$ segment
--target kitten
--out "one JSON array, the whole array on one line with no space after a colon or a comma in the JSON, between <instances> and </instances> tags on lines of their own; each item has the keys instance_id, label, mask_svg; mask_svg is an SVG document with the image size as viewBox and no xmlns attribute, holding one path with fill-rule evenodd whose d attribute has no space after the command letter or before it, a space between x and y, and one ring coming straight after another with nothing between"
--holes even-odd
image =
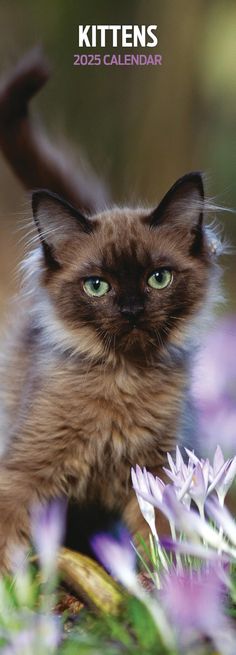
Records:
<instances>
[{"instance_id":1,"label":"kitten","mask_svg":"<svg viewBox=\"0 0 236 655\"><path fill-rule=\"evenodd\" d=\"M174 448L186 421L189 375L194 339L194 327L199 326L217 270L211 239L203 223L204 197L202 179L200 173L190 173L176 182L155 210L122 208L114 208L90 217L83 215L61 198L45 190L34 191L32 203L34 219L38 229L40 244L28 259L28 292L21 297L21 314L11 336L11 342L6 353L2 376L4 387L2 394L2 453L0 465L0 567L9 567L11 547L29 542L29 510L36 501L44 502L64 494L81 505L98 502L107 510L118 512L133 533L138 530L144 534L145 529L130 482L130 467L137 463L158 474L166 459L166 453Z\"/></svg>"}]
</instances>

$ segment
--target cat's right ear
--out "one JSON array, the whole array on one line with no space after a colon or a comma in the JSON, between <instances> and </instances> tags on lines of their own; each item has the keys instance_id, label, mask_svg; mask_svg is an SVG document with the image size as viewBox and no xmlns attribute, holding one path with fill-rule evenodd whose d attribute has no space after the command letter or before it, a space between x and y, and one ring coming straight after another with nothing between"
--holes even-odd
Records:
<instances>
[{"instance_id":1,"label":"cat's right ear","mask_svg":"<svg viewBox=\"0 0 236 655\"><path fill-rule=\"evenodd\" d=\"M162 225L166 225L175 230L175 238L179 238L184 248L188 247L189 251L192 255L199 255L203 252L204 242L203 220L204 208L204 191L202 175L200 172L191 172L178 179L162 199L158 206L152 213L149 222L151 228L157 228Z\"/></svg>"},{"instance_id":2,"label":"cat's right ear","mask_svg":"<svg viewBox=\"0 0 236 655\"><path fill-rule=\"evenodd\" d=\"M33 215L42 246L46 264L52 271L60 268L62 264L61 255L64 245L72 238L79 233L90 234L93 229L92 222L63 199L56 194L44 189L33 192L32 197L32 207Z\"/></svg>"},{"instance_id":3,"label":"cat's right ear","mask_svg":"<svg viewBox=\"0 0 236 655\"><path fill-rule=\"evenodd\" d=\"M150 223L151 227L156 227L164 223L171 223L176 226L178 225L193 227L197 225L202 225L204 204L204 191L202 175L200 172L191 172L178 179L168 191L152 214Z\"/></svg>"}]
</instances>

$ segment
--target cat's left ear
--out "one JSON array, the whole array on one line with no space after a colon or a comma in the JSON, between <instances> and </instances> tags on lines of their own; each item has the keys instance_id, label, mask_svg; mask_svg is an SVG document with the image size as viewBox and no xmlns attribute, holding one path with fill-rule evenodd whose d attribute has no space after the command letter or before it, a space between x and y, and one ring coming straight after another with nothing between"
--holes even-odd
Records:
<instances>
[{"instance_id":1,"label":"cat's left ear","mask_svg":"<svg viewBox=\"0 0 236 655\"><path fill-rule=\"evenodd\" d=\"M93 226L91 221L65 200L56 194L44 189L39 189L32 193L32 210L36 226L38 230L45 261L48 269L55 270L61 267L63 263L63 250L66 243L78 235L81 237L86 234L90 234L93 230Z\"/></svg>"},{"instance_id":2,"label":"cat's left ear","mask_svg":"<svg viewBox=\"0 0 236 655\"><path fill-rule=\"evenodd\" d=\"M204 204L204 190L202 176L200 172L192 172L180 178L170 189L161 201L157 208L153 211L149 220L150 227L154 228L165 224L173 227L185 229L189 234L193 236L193 247L197 249L201 247L202 239L202 231Z\"/></svg>"}]
</instances>

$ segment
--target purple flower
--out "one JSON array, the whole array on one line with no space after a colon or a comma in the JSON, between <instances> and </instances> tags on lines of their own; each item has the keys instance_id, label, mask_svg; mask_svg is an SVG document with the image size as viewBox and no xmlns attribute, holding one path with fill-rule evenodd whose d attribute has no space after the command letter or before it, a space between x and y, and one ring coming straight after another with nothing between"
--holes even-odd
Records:
<instances>
[{"instance_id":1,"label":"purple flower","mask_svg":"<svg viewBox=\"0 0 236 655\"><path fill-rule=\"evenodd\" d=\"M207 501L206 508L208 515L213 519L216 524L227 537L230 543L236 548L236 525L235 521L230 513L226 507L222 507L217 501L217 500L212 498ZM234 557L236 560L236 551L234 547Z\"/></svg>"},{"instance_id":2,"label":"purple flower","mask_svg":"<svg viewBox=\"0 0 236 655\"><path fill-rule=\"evenodd\" d=\"M33 543L38 554L40 562L40 564L46 575L54 572L56 565L56 561L57 553L63 539L64 529L65 509L66 505L64 500L50 501L47 505L35 505L32 510L31 521L31 531Z\"/></svg>"},{"instance_id":3,"label":"purple flower","mask_svg":"<svg viewBox=\"0 0 236 655\"><path fill-rule=\"evenodd\" d=\"M163 467L163 469L172 482L176 491L178 498L183 501L186 505L190 506L190 497L188 493L191 486L193 475L194 469L192 461L189 457L187 465L184 461L179 448L177 445L176 450L176 461L175 463L170 453L167 453L168 462L170 467L169 469Z\"/></svg>"},{"instance_id":4,"label":"purple flower","mask_svg":"<svg viewBox=\"0 0 236 655\"><path fill-rule=\"evenodd\" d=\"M192 499L194 500L201 514L203 513L203 509L207 493L209 477L209 470L210 468L209 461L199 460L194 453L186 449L186 451L189 457L187 465L184 461L177 445L176 452L176 464L168 452L168 456L167 454L170 469L164 468L164 470L173 483L178 499L180 500L189 507Z\"/></svg>"},{"instance_id":5,"label":"purple flower","mask_svg":"<svg viewBox=\"0 0 236 655\"><path fill-rule=\"evenodd\" d=\"M206 460L203 464L199 463L195 466L193 474L192 481L190 486L189 493L191 497L195 502L200 512L203 510L204 505L207 494L208 485L209 479L209 460Z\"/></svg>"},{"instance_id":6,"label":"purple flower","mask_svg":"<svg viewBox=\"0 0 236 655\"><path fill-rule=\"evenodd\" d=\"M204 344L198 356L194 371L192 390L199 413L199 429L202 441L202 446L210 451L221 438L221 446L229 453L234 455L236 448L236 317L229 317L218 321L217 327L210 331L209 335L204 339Z\"/></svg>"},{"instance_id":7,"label":"purple flower","mask_svg":"<svg viewBox=\"0 0 236 655\"><path fill-rule=\"evenodd\" d=\"M181 643L190 641L196 637L207 636L213 640L217 647L223 640L224 632L227 631L227 635L225 643L228 649L220 652L234 653L230 649L235 641L231 637L231 627L225 616L223 585L217 573L217 570L207 568L197 572L186 570L180 576L173 570L163 578L163 588L161 594L163 604L169 619L174 624Z\"/></svg>"},{"instance_id":8,"label":"purple flower","mask_svg":"<svg viewBox=\"0 0 236 655\"><path fill-rule=\"evenodd\" d=\"M150 494L150 478L151 474L148 474L145 467L143 471L137 464L136 469L131 468L131 477L133 485L135 488ZM150 528L153 535L158 539L156 530L155 519L155 511L153 505L147 501L145 501L137 492L137 499L139 504L140 510L144 518L148 524Z\"/></svg>"},{"instance_id":9,"label":"purple flower","mask_svg":"<svg viewBox=\"0 0 236 655\"><path fill-rule=\"evenodd\" d=\"M168 647L173 649L173 637L171 629L166 619L163 609L157 601L151 595L147 594L137 578L135 566L136 561L134 548L132 546L129 533L122 527L119 534L119 540L107 534L98 534L92 538L91 543L93 549L96 555L105 568L131 593L137 597L141 602L145 604L158 628L164 643Z\"/></svg>"},{"instance_id":10,"label":"purple flower","mask_svg":"<svg viewBox=\"0 0 236 655\"><path fill-rule=\"evenodd\" d=\"M139 492L143 492L147 494L154 494L161 502L165 486L161 478L155 477L144 468L143 471L137 464L136 469L132 468L131 471L131 477L141 513L148 524L155 540L159 557L163 567L168 569L166 559L162 550L159 545L159 539L156 528L156 517L153 504L145 500Z\"/></svg>"},{"instance_id":11,"label":"purple flower","mask_svg":"<svg viewBox=\"0 0 236 655\"><path fill-rule=\"evenodd\" d=\"M231 459L225 460L220 446L217 445L213 461L213 466L211 466L209 460L200 459L191 451L186 448L186 452L189 458L187 464L185 464L178 448L176 450L176 464L168 453L168 461L170 465L170 469L164 468L164 470L173 483L178 499L183 501L189 507L192 498L195 502L202 516L204 513L204 506L206 499L212 492L216 492L220 503L223 506L226 495L236 476L236 456Z\"/></svg>"},{"instance_id":12,"label":"purple flower","mask_svg":"<svg viewBox=\"0 0 236 655\"><path fill-rule=\"evenodd\" d=\"M165 469L172 480L172 484L165 485L162 481L152 475L145 470L145 476L143 481L144 473L138 468L138 476L133 476L133 483L138 499L142 499L144 506L149 508L150 504L162 511L169 521L173 544L175 544L176 560L181 569L180 551L185 552L177 540L176 530L183 535L187 535L198 544L198 555L200 551L199 542L208 545L209 559L214 553L209 551L209 546L229 558L235 558L236 554L234 535L236 531L234 522L230 514L222 511L225 496L234 479L236 472L236 458L225 461L221 449L217 446L212 467L208 460L199 460L193 452L186 450L189 457L188 463L185 464L178 448L176 454L176 463L169 454L168 459L170 466L169 470ZM212 504L208 502L208 511L215 520L219 529L213 526L206 520L204 512L207 497L216 492L219 500ZM189 545L189 554L196 555L193 551L194 543L191 547L185 536L185 550L186 554ZM159 554L164 564L166 561L159 542L158 544ZM198 512L192 509L190 504L192 498L198 508Z\"/></svg>"},{"instance_id":13,"label":"purple flower","mask_svg":"<svg viewBox=\"0 0 236 655\"><path fill-rule=\"evenodd\" d=\"M218 445L214 456L213 465L210 470L211 483L208 489L208 496L212 491L216 491L221 506L225 505L224 504L225 497L236 476L236 456L232 459L224 460L223 454L221 449L219 445Z\"/></svg>"},{"instance_id":14,"label":"purple flower","mask_svg":"<svg viewBox=\"0 0 236 655\"><path fill-rule=\"evenodd\" d=\"M148 524L155 539L158 541L158 537L156 529L156 520L155 511L152 503L145 500L139 492L139 491L148 494L154 494L161 502L164 489L165 489L165 485L161 479L157 477L155 477L144 468L143 467L143 471L137 464L136 469L132 468L131 471L131 477L133 485L135 490L141 513Z\"/></svg>"},{"instance_id":15,"label":"purple flower","mask_svg":"<svg viewBox=\"0 0 236 655\"><path fill-rule=\"evenodd\" d=\"M163 537L165 538L161 538L160 542L162 546L165 550L170 551L176 554L182 554L191 556L206 560L220 561L222 563L230 561L228 556L224 556L217 554L216 550L210 549L204 545L195 541L191 542L185 540L181 541L175 541L167 537Z\"/></svg>"},{"instance_id":16,"label":"purple flower","mask_svg":"<svg viewBox=\"0 0 236 655\"><path fill-rule=\"evenodd\" d=\"M141 489L140 486L136 485L135 480L133 486L137 496L141 497L145 501L152 505L163 512L167 517L170 522L175 519L171 510L166 502L166 493L168 488L172 488L174 494L175 493L173 488L169 485L164 485L164 489L161 497L158 488L156 493L156 489L153 484L150 491Z\"/></svg>"},{"instance_id":17,"label":"purple flower","mask_svg":"<svg viewBox=\"0 0 236 655\"><path fill-rule=\"evenodd\" d=\"M236 379L236 351L235 347L236 335L236 317L232 316L218 320L216 327L212 329L204 339L204 345L202 348L195 371L195 376L194 387L199 397L203 400L206 398L213 401L222 397L226 392L230 394L234 392L231 388L232 381Z\"/></svg>"},{"instance_id":18,"label":"purple flower","mask_svg":"<svg viewBox=\"0 0 236 655\"><path fill-rule=\"evenodd\" d=\"M134 549L132 546L130 535L126 529L121 528L117 539L106 533L101 533L96 535L92 538L91 543L94 552L98 559L111 575L119 580L126 588L130 589L136 586L136 557Z\"/></svg>"},{"instance_id":19,"label":"purple flower","mask_svg":"<svg viewBox=\"0 0 236 655\"><path fill-rule=\"evenodd\" d=\"M157 500L154 496L144 494L143 492L139 492L145 500L152 502L154 506L161 510L165 515L171 524L175 526L179 532L185 533L191 537L196 537L203 540L203 542L208 544L213 548L220 549L221 551L230 555L233 553L232 548L225 539L223 534L217 531L204 517L200 516L198 512L187 507L177 498L174 488L170 485L166 485L161 502Z\"/></svg>"},{"instance_id":20,"label":"purple flower","mask_svg":"<svg viewBox=\"0 0 236 655\"><path fill-rule=\"evenodd\" d=\"M60 622L58 617L51 615L37 615L32 613L25 616L23 620L20 614L16 620L16 625L20 625L21 629L17 631L12 630L9 634L8 645L2 651L2 655L41 655L44 653L48 655L52 655L58 651L58 647L62 636L62 632Z\"/></svg>"}]
</instances>

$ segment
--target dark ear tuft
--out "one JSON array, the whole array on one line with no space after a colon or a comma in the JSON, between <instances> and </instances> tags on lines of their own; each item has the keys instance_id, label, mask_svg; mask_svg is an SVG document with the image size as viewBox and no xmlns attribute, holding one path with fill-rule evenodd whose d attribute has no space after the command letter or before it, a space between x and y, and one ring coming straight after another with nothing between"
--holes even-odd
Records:
<instances>
[{"instance_id":1,"label":"dark ear tuft","mask_svg":"<svg viewBox=\"0 0 236 655\"><path fill-rule=\"evenodd\" d=\"M79 233L90 234L93 229L92 223L89 219L85 217L71 205L58 195L45 189L40 189L33 192L32 197L32 207L33 215L39 234L47 266L52 270L56 270L61 267L61 261L60 254L65 243L71 238Z\"/></svg>"}]
</instances>

